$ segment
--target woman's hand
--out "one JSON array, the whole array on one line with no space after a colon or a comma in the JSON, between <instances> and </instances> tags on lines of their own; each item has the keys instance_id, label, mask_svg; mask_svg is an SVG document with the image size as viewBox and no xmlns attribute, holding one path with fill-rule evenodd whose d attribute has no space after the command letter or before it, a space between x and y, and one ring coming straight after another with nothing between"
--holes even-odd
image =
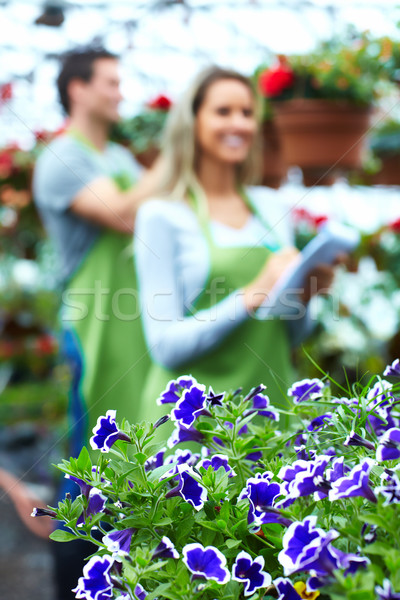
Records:
<instances>
[{"instance_id":1,"label":"woman's hand","mask_svg":"<svg viewBox=\"0 0 400 600\"><path fill-rule=\"evenodd\" d=\"M244 289L244 302L247 310L250 312L258 308L263 303L274 286L284 273L288 269L294 266L299 261L300 255L299 251L295 247L290 247L275 253L267 259L265 266L255 280Z\"/></svg>"},{"instance_id":2,"label":"woman's hand","mask_svg":"<svg viewBox=\"0 0 400 600\"><path fill-rule=\"evenodd\" d=\"M326 264L319 264L311 271L307 274L307 280L304 289L300 295L300 300L304 303L308 303L313 296L317 294L326 295L329 291L334 279L335 271L335 266L342 264L347 265L349 262L349 256L345 254L340 254L332 265Z\"/></svg>"}]
</instances>

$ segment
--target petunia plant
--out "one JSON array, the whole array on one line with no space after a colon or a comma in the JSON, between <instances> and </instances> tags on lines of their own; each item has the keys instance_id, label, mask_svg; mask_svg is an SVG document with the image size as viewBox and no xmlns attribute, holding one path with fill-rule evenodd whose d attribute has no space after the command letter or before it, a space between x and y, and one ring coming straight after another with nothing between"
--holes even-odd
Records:
<instances>
[{"instance_id":1,"label":"petunia plant","mask_svg":"<svg viewBox=\"0 0 400 600\"><path fill-rule=\"evenodd\" d=\"M235 600L240 598L293 600L317 598L379 600L400 599L400 393L400 369L398 360L387 368L383 377L372 377L367 385L356 384L334 397L329 375L296 382L286 391L287 411L271 405L266 387L260 384L245 394L240 390L217 393L188 375L170 383L157 401L165 407L166 415L154 424L130 424L110 410L99 418L91 439L92 454L84 447L78 457L63 461L58 467L76 484L77 497L67 496L58 506L34 510L34 516L48 516L63 523L50 537L62 543L78 538L88 541L88 560L74 590L76 597L88 600L193 600ZM281 431L279 423L282 413L289 417L290 428ZM165 429L165 440L156 441Z\"/></svg>"}]
</instances>

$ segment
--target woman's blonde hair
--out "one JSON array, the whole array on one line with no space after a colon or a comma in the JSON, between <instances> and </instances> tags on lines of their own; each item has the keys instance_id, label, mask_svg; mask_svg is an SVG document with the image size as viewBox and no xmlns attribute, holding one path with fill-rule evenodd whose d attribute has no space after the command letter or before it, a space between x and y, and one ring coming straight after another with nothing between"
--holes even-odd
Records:
<instances>
[{"instance_id":1,"label":"woman's blonde hair","mask_svg":"<svg viewBox=\"0 0 400 600\"><path fill-rule=\"evenodd\" d=\"M199 186L195 173L196 153L196 141L195 126L196 116L203 102L207 92L213 83L223 80L235 80L241 82L250 90L256 104L256 117L258 122L257 98L251 82L248 78L233 70L212 66L199 73L189 88L178 103L173 107L167 121L162 144L162 161L165 171L162 192L179 199L185 198L190 190L195 191ZM258 177L260 162L260 142L258 134L254 140L248 156L244 162L237 166L237 186L256 182Z\"/></svg>"}]
</instances>

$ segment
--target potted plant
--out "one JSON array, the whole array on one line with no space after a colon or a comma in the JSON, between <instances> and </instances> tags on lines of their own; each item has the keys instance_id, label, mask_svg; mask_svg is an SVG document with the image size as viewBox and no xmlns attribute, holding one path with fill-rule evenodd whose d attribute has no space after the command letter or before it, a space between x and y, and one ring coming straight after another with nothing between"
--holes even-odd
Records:
<instances>
[{"instance_id":1,"label":"potted plant","mask_svg":"<svg viewBox=\"0 0 400 600\"><path fill-rule=\"evenodd\" d=\"M148 168L152 165L160 150L161 137L168 113L172 103L170 99L164 95L159 96L147 103L142 112L129 119L121 120L113 129L111 137L114 141L121 143L129 147L138 160L144 167Z\"/></svg>"},{"instance_id":2,"label":"potted plant","mask_svg":"<svg viewBox=\"0 0 400 600\"><path fill-rule=\"evenodd\" d=\"M373 184L394 185L400 185L400 121L394 118L390 118L383 121L382 123L375 127L370 137L369 145L375 165L375 172L370 179Z\"/></svg>"},{"instance_id":3,"label":"potted plant","mask_svg":"<svg viewBox=\"0 0 400 600\"><path fill-rule=\"evenodd\" d=\"M306 185L331 182L338 173L354 168L360 164L365 143L364 136L369 126L373 104L377 97L379 79L390 78L388 49L384 39L372 40L368 34L362 34L351 41L345 42L335 39L322 43L312 52L306 55L278 56L274 65L259 74L259 84L261 91L273 104L274 118L281 140L284 161L289 165L296 165L302 168Z\"/></svg>"},{"instance_id":4,"label":"potted plant","mask_svg":"<svg viewBox=\"0 0 400 600\"><path fill-rule=\"evenodd\" d=\"M153 424L117 424L114 410L99 418L90 441L94 456L84 448L78 457L58 465L80 492L74 501L70 495L55 508L35 509L32 516L49 516L63 522L64 528L53 531L51 538L63 543L80 537L98 547L85 566L74 590L77 598L89 600L155 600L238 600L242 598L292 600L308 599L355 600L396 599L400 594L399 568L400 550L398 535L400 488L399 476L400 442L398 397L400 368L398 359L385 369L385 379L369 377L366 383L340 390L340 396L332 394L329 376L298 381L286 391L287 411L271 406L264 386L260 385L246 393L239 390L217 394L187 375L171 382L158 401L171 407L170 417L175 426L171 436L167 431L163 444L154 444L155 433L167 427L168 415ZM288 431L279 430L279 414L289 412L293 423Z\"/></svg>"}]
</instances>

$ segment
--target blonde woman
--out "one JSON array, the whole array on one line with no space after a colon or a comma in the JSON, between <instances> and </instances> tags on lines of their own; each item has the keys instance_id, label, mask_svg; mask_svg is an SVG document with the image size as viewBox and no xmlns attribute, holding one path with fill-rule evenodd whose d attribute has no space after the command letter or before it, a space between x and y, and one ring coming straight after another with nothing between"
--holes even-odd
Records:
<instances>
[{"instance_id":1,"label":"blonde woman","mask_svg":"<svg viewBox=\"0 0 400 600\"><path fill-rule=\"evenodd\" d=\"M277 280L298 258L298 251L293 248L287 215L274 190L245 187L255 175L258 149L257 136L256 99L249 80L234 71L213 67L201 73L171 114L167 129L163 159L166 167L165 197L151 200L139 210L136 225L136 261L145 336L153 363L145 387L144 418L154 421L157 415L155 402L169 381L183 374L191 374L200 382L213 387L214 392L241 387L246 391L263 382L267 387L266 392L274 403L281 405L291 380L290 346L308 332L309 320L301 297L296 298L297 313L289 322L279 318L263 318L260 312ZM318 274L318 286L328 286L332 277L332 267L322 266Z\"/></svg>"}]
</instances>

